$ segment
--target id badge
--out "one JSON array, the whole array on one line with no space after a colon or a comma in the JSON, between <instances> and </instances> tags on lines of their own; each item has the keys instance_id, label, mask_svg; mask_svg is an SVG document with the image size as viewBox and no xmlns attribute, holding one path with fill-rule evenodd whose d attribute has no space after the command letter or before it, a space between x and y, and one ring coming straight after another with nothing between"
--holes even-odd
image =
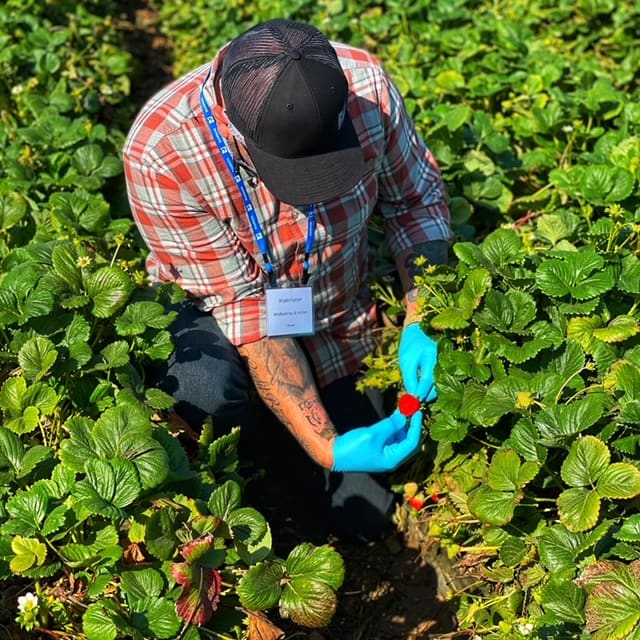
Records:
<instances>
[{"instance_id":1,"label":"id badge","mask_svg":"<svg viewBox=\"0 0 640 640\"><path fill-rule=\"evenodd\" d=\"M277 288L265 288L266 298L267 326L267 335L271 337L284 336L306 336L314 334L315 329L312 286L301 286L297 287Z\"/></svg>"}]
</instances>

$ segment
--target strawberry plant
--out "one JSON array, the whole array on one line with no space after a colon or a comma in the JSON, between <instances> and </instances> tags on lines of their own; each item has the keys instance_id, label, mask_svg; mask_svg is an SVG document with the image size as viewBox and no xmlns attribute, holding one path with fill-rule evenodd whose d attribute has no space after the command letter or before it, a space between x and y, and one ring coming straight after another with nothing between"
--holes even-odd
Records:
<instances>
[{"instance_id":1,"label":"strawberry plant","mask_svg":"<svg viewBox=\"0 0 640 640\"><path fill-rule=\"evenodd\" d=\"M486 637L519 637L525 626L530 637L580 638L585 628L598 637L632 638L638 630L636 618L627 614L636 603L638 540L633 532L640 489L639 380L640 228L636 214L615 205L597 215L568 211L546 213L515 229L497 229L479 243L454 244L456 263L450 267L429 268L419 279L426 328L439 338L438 395L426 424L432 441L430 469L423 486L438 486L440 497L421 518L425 535L439 538L451 559L462 560L478 583L451 596L459 603L460 625Z\"/></svg>"},{"instance_id":2,"label":"strawberry plant","mask_svg":"<svg viewBox=\"0 0 640 640\"><path fill-rule=\"evenodd\" d=\"M447 186L455 238L451 267L427 267L419 279L424 329L439 340L438 399L428 409L426 450L398 480L407 505L398 522L422 529L427 547L434 539L459 567L461 589L450 596L458 608L460 629L482 638L637 638L638 543L636 514L639 496L638 373L639 197L640 162L636 32L640 22L640 11L634 3L460 0L410 3L388 2L250 3L203 0L188 8L169 0L161 4L162 28L175 44L177 74L208 61L216 48L259 20L283 16L312 22L332 38L365 47L379 56L399 87L417 127L439 161ZM401 392L397 353L402 304L391 279L379 221L373 219L370 234L377 262L373 289L385 312L379 351L368 359L364 385Z\"/></svg>"},{"instance_id":3,"label":"strawberry plant","mask_svg":"<svg viewBox=\"0 0 640 640\"><path fill-rule=\"evenodd\" d=\"M323 626L332 617L343 576L342 558L331 548L300 544L284 559L273 554L271 528L259 511L243 504L244 477L238 471L238 431L220 435L206 424L191 456L163 418L174 399L147 384L146 369L167 360L173 348L168 328L176 314L165 309L184 297L176 287L149 287L143 269L144 250L138 245L128 211L122 208L124 189L119 151L124 134L117 122L129 123L134 110L126 102L132 65L110 17L114 3L18 3L11 0L0 9L3 48L0 56L0 450L0 572L6 605L14 604L16 621L25 631L43 637L100 639L242 637L260 610L279 607L281 615L303 626Z\"/></svg>"}]
</instances>

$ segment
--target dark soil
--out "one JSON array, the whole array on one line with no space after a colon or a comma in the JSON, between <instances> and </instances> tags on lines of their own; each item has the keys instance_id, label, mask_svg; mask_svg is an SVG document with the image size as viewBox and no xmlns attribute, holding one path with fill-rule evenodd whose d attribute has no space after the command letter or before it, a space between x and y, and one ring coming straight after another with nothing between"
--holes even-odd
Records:
<instances>
[{"instance_id":1,"label":"dark soil","mask_svg":"<svg viewBox=\"0 0 640 640\"><path fill-rule=\"evenodd\" d=\"M278 619L275 613L268 616L289 638L313 640L442 640L467 636L456 632L455 622L442 595L448 587L445 564L426 549L419 536L397 531L379 542L364 544L347 543L334 539L327 539L344 558L346 570L345 582L339 594L338 607L330 627L311 632L292 627L289 621ZM139 79L132 84L132 98L139 106L172 79L170 42L158 32L156 14L146 0L136 0L122 4L121 28L126 44L137 60L141 71ZM265 513L271 524L276 542L285 556L295 544L306 539L292 521L284 519L277 504L271 504L272 513Z\"/></svg>"}]
</instances>

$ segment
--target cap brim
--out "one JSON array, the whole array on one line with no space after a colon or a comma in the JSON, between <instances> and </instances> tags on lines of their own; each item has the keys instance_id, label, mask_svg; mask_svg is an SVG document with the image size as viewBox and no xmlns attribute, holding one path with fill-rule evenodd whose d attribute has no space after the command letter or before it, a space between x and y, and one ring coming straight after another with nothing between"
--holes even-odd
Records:
<instances>
[{"instance_id":1,"label":"cap brim","mask_svg":"<svg viewBox=\"0 0 640 640\"><path fill-rule=\"evenodd\" d=\"M351 119L346 115L338 140L331 151L300 158L284 158L267 153L259 149L249 140L245 142L250 156L261 180L266 186L280 201L295 205L304 205L331 200L347 192L361 180L365 172L365 166L361 147Z\"/></svg>"}]
</instances>

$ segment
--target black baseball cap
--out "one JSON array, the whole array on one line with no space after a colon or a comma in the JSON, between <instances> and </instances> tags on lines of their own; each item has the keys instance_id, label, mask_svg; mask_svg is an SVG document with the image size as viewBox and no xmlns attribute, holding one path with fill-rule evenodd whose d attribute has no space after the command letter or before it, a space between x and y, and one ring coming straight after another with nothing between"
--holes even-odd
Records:
<instances>
[{"instance_id":1,"label":"black baseball cap","mask_svg":"<svg viewBox=\"0 0 640 640\"><path fill-rule=\"evenodd\" d=\"M284 19L277 19L262 23L248 30L229 43L224 54L220 76L220 86L229 120L241 134L260 179L279 200L296 205L310 204L330 200L348 191L364 176L365 166L359 140L347 111L348 84L333 47L324 35L311 25Z\"/></svg>"}]
</instances>

